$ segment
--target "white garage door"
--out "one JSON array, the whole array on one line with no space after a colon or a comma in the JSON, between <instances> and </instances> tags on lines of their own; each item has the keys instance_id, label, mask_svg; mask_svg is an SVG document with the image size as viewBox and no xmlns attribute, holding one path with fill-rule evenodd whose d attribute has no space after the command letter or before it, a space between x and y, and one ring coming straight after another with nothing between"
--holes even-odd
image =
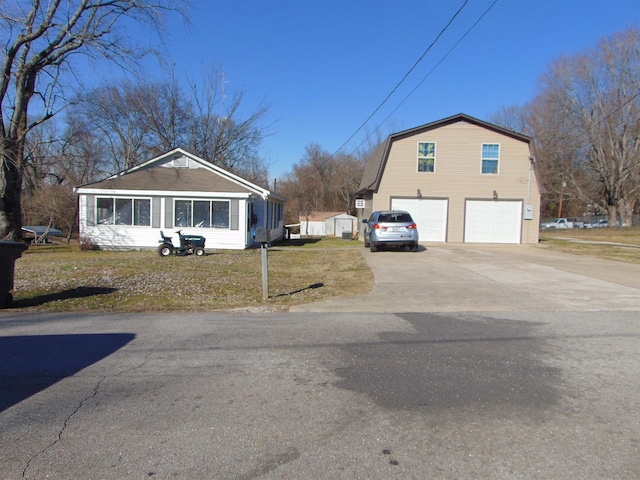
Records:
<instances>
[{"instance_id":1,"label":"white garage door","mask_svg":"<svg viewBox=\"0 0 640 480\"><path fill-rule=\"evenodd\" d=\"M464 241L470 243L520 243L521 235L521 223L522 201L477 201L468 200L466 204Z\"/></svg>"},{"instance_id":2,"label":"white garage door","mask_svg":"<svg viewBox=\"0 0 640 480\"><path fill-rule=\"evenodd\" d=\"M448 200L436 199L392 199L391 203L392 209L408 211L412 216L418 227L419 237L419 241L440 242L446 242L447 214Z\"/></svg>"}]
</instances>

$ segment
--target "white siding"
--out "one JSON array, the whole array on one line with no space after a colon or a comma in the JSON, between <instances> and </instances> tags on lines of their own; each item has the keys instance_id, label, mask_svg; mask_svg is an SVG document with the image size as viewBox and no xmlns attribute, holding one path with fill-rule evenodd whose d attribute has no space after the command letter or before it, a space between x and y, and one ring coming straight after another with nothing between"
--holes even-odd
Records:
<instances>
[{"instance_id":1,"label":"white siding","mask_svg":"<svg viewBox=\"0 0 640 480\"><path fill-rule=\"evenodd\" d=\"M326 225L325 221L300 221L300 234L303 236L326 236Z\"/></svg>"},{"instance_id":2,"label":"white siding","mask_svg":"<svg viewBox=\"0 0 640 480\"><path fill-rule=\"evenodd\" d=\"M176 232L180 230L185 234L200 235L206 238L205 249L245 249L248 242L248 235L246 209L246 200L239 200L239 230L229 230L209 228L177 227L165 227L165 212L166 204L164 200L160 202L161 210L161 228L144 227L140 226L110 225L100 225L90 226L87 221L86 214L87 199L86 195L79 195L79 229L81 238L88 239L94 244L105 249L146 249L158 247L161 229L166 236L173 237L174 246L178 244L179 240Z\"/></svg>"}]
</instances>

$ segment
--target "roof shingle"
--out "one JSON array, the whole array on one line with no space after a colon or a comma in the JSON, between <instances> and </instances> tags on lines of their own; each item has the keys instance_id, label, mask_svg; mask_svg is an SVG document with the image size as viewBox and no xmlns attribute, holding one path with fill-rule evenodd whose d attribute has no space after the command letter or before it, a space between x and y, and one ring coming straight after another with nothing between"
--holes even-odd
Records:
<instances>
[{"instance_id":1,"label":"roof shingle","mask_svg":"<svg viewBox=\"0 0 640 480\"><path fill-rule=\"evenodd\" d=\"M189 191L205 192L250 193L249 189L204 168L178 168L157 167L138 170L118 176L106 179L92 184L86 185L82 188L95 189L142 190Z\"/></svg>"}]
</instances>

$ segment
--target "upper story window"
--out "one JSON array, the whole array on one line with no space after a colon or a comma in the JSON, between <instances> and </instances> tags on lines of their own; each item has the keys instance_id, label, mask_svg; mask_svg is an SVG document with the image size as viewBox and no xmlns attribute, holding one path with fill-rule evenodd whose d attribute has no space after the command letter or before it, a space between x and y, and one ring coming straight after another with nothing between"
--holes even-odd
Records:
<instances>
[{"instance_id":1,"label":"upper story window","mask_svg":"<svg viewBox=\"0 0 640 480\"><path fill-rule=\"evenodd\" d=\"M435 158L436 146L435 142L418 142L418 172L429 172L433 173L435 170Z\"/></svg>"},{"instance_id":2,"label":"upper story window","mask_svg":"<svg viewBox=\"0 0 640 480\"><path fill-rule=\"evenodd\" d=\"M500 144L482 144L482 174L498 174L499 157L500 149Z\"/></svg>"},{"instance_id":3,"label":"upper story window","mask_svg":"<svg viewBox=\"0 0 640 480\"><path fill-rule=\"evenodd\" d=\"M97 223L103 225L120 225L151 226L151 203L149 199L116 198L110 197L100 197L96 199L97 205L96 214L97 212Z\"/></svg>"}]
</instances>

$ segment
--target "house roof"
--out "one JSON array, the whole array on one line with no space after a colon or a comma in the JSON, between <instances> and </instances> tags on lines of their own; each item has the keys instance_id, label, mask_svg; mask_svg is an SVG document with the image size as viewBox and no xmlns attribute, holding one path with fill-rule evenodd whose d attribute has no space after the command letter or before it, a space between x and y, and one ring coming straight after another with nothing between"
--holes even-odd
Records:
<instances>
[{"instance_id":1,"label":"house roof","mask_svg":"<svg viewBox=\"0 0 640 480\"><path fill-rule=\"evenodd\" d=\"M476 125L522 141L531 145L531 138L527 136L461 113L450 117L390 135L376 150L369 158L366 164L359 189L356 193L361 194L367 191L375 191L378 189L391 147L394 141L406 138L414 135L462 121Z\"/></svg>"},{"instance_id":2,"label":"house roof","mask_svg":"<svg viewBox=\"0 0 640 480\"><path fill-rule=\"evenodd\" d=\"M180 148L177 148L164 154L147 161L131 169L119 173L100 181L76 187L76 193L87 193L93 190L163 191L174 192L213 192L220 193L249 194L253 193L276 200L287 201L284 197L252 183L202 159ZM161 166L173 160L185 157L197 164L198 168L184 168Z\"/></svg>"},{"instance_id":3,"label":"house roof","mask_svg":"<svg viewBox=\"0 0 640 480\"><path fill-rule=\"evenodd\" d=\"M94 189L127 190L153 190L214 192L250 193L251 190L208 170L184 168L163 168L159 167L134 171L110 178L85 186L81 188Z\"/></svg>"}]
</instances>

